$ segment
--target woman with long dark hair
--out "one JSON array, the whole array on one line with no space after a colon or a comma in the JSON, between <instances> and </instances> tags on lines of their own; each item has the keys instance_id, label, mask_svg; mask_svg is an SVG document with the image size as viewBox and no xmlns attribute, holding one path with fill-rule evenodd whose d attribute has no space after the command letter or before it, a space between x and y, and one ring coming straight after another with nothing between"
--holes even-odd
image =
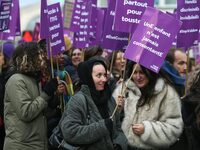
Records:
<instances>
[{"instance_id":1,"label":"woman with long dark hair","mask_svg":"<svg viewBox=\"0 0 200 150\"><path fill-rule=\"evenodd\" d=\"M126 91L124 95L125 97L124 107L124 111L125 115L122 123L122 129L127 138L129 143L128 150L147 149L156 149L167 148L174 144L182 132L183 124L181 113L181 108L180 99L174 88L172 88L168 82L159 74L157 74L146 68L138 64L130 63L128 67L129 68L128 77L131 79L126 82ZM121 90L121 85L114 91L113 95L119 95ZM137 67L135 71L132 76L133 67Z\"/></svg>"},{"instance_id":2,"label":"woman with long dark hair","mask_svg":"<svg viewBox=\"0 0 200 150\"><path fill-rule=\"evenodd\" d=\"M200 149L200 145L199 140L200 142L200 65L197 65L192 73L189 77L188 79L188 83L187 90L188 90L187 94L182 100L182 112L184 124L184 132L183 137L184 137L188 147L186 148L189 150L198 150Z\"/></svg>"}]
</instances>

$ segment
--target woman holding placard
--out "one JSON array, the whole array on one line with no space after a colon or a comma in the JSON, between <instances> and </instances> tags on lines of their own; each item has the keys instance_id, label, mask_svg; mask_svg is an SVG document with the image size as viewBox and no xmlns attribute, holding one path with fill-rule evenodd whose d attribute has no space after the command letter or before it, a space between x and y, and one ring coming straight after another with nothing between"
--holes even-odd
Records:
<instances>
[{"instance_id":1,"label":"woman holding placard","mask_svg":"<svg viewBox=\"0 0 200 150\"><path fill-rule=\"evenodd\" d=\"M122 128L127 138L129 143L128 150L143 149L156 149L167 148L171 145L176 142L182 132L183 124L181 113L181 106L179 97L174 88L172 88L165 78L161 77L161 73L157 74L147 69L142 66L134 64L131 62L128 66L129 69L127 73L130 78L126 83L126 92L123 92L125 98L124 109L125 116L122 123ZM115 97L119 94L121 90L121 86L118 87L113 94ZM134 72L132 71L134 67Z\"/></svg>"}]
</instances>

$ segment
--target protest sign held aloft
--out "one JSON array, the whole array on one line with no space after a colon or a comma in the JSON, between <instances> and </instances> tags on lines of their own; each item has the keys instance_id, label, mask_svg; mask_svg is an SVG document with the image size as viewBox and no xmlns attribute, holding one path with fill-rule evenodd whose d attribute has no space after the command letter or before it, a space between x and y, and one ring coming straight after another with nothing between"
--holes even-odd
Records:
<instances>
[{"instance_id":1,"label":"protest sign held aloft","mask_svg":"<svg viewBox=\"0 0 200 150\"><path fill-rule=\"evenodd\" d=\"M199 31L200 17L200 0L178 0L177 3L177 13L178 19L183 22L181 29L177 36L177 47L183 47L186 49L187 49L192 46L198 44Z\"/></svg>"},{"instance_id":2,"label":"protest sign held aloft","mask_svg":"<svg viewBox=\"0 0 200 150\"><path fill-rule=\"evenodd\" d=\"M167 53L171 46L173 41L174 41L175 37L181 26L181 21L177 20L172 16L164 13L156 9L149 7L147 7L141 19L140 23L136 29L128 46L125 52L125 58L132 60L157 73L159 72L161 66L163 61L165 58ZM173 24L173 28L171 27Z\"/></svg>"},{"instance_id":3,"label":"protest sign held aloft","mask_svg":"<svg viewBox=\"0 0 200 150\"><path fill-rule=\"evenodd\" d=\"M115 14L114 23L114 30L124 32L133 32L138 24L139 24L141 18L144 12L147 7L148 6L153 7L154 5L154 0L120 0L116 0ZM123 29L122 27L123 25Z\"/></svg>"},{"instance_id":4,"label":"protest sign held aloft","mask_svg":"<svg viewBox=\"0 0 200 150\"><path fill-rule=\"evenodd\" d=\"M52 55L55 55L65 50L64 37L63 28L63 24L61 12L60 3L57 3L47 6L48 10L48 14L49 34L50 46L52 50Z\"/></svg>"}]
</instances>

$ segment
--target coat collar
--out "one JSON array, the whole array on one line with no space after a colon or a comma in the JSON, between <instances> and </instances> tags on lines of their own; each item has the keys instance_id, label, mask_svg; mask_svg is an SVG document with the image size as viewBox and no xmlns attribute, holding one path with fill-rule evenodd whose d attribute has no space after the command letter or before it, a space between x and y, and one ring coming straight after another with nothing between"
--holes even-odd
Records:
<instances>
[{"instance_id":1,"label":"coat collar","mask_svg":"<svg viewBox=\"0 0 200 150\"><path fill-rule=\"evenodd\" d=\"M141 94L140 90L132 80L128 81L130 82L127 81L126 83L127 89L128 89L135 93L135 95L141 96ZM165 81L161 78L159 78L156 83L154 90L154 93L155 95L159 93L164 89Z\"/></svg>"}]
</instances>

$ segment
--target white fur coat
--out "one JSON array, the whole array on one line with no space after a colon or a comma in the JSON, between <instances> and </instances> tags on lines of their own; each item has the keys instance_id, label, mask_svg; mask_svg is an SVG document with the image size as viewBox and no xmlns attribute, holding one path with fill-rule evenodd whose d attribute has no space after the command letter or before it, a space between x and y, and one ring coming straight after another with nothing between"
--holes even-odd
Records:
<instances>
[{"instance_id":1,"label":"white fur coat","mask_svg":"<svg viewBox=\"0 0 200 150\"><path fill-rule=\"evenodd\" d=\"M127 86L128 97L125 100L125 104L124 109L125 115L124 119L122 123L122 128L127 138L130 145L134 147L145 149L156 149L169 147L171 145L176 141L182 132L183 127L183 123L181 113L181 106L180 99L178 95L172 87L165 83L163 79L159 78L157 82L154 91L154 95L150 101L150 104L145 104L144 106L140 107L136 111L136 106L137 102L141 95L140 91L132 81L129 82ZM144 133L140 136L134 134L132 130L132 125L137 123L143 123L145 128ZM121 87L120 84L113 94L113 97L117 97L118 93L120 93Z\"/></svg>"}]
</instances>

